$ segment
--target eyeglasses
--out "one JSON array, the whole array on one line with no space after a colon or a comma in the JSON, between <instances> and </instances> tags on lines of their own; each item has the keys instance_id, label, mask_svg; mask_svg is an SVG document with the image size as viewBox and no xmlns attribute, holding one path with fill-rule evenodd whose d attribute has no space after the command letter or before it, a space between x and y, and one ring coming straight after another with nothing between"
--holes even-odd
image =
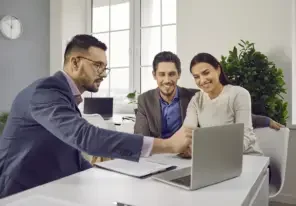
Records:
<instances>
[{"instance_id":1,"label":"eyeglasses","mask_svg":"<svg viewBox=\"0 0 296 206\"><path fill-rule=\"evenodd\" d=\"M87 60L91 62L95 70L100 74L104 73L105 72L107 76L109 74L110 70L110 69L106 67L106 66L103 62L99 61L95 61L88 58L81 56L76 57L79 58Z\"/></svg>"}]
</instances>

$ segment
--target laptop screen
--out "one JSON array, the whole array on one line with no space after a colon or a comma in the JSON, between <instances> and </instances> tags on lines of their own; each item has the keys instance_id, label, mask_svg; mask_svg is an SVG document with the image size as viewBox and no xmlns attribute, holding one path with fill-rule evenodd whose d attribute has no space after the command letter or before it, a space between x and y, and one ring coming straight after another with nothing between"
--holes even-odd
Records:
<instances>
[{"instance_id":1,"label":"laptop screen","mask_svg":"<svg viewBox=\"0 0 296 206\"><path fill-rule=\"evenodd\" d=\"M86 97L88 98L84 98L84 114L99 114L104 118L111 118L113 115L113 98L109 97L104 97L92 98Z\"/></svg>"}]
</instances>

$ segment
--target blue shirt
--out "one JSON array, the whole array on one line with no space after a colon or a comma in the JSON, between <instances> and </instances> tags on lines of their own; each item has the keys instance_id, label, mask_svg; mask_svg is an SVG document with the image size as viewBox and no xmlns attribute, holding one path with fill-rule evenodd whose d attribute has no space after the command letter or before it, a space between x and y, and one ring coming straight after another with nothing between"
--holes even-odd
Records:
<instances>
[{"instance_id":1,"label":"blue shirt","mask_svg":"<svg viewBox=\"0 0 296 206\"><path fill-rule=\"evenodd\" d=\"M161 137L164 138L168 138L172 136L182 125L182 120L180 106L179 92L177 88L177 90L176 93L171 103L170 104L165 101L160 97L161 112L162 130Z\"/></svg>"}]
</instances>

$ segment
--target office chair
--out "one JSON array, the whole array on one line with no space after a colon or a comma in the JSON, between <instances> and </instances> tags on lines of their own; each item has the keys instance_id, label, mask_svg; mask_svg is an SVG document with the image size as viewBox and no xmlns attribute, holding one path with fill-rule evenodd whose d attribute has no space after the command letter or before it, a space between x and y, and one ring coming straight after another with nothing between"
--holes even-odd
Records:
<instances>
[{"instance_id":1,"label":"office chair","mask_svg":"<svg viewBox=\"0 0 296 206\"><path fill-rule=\"evenodd\" d=\"M270 157L270 162L271 178L269 191L269 196L270 200L274 199L282 190L284 185L285 180L287 160L288 152L288 146L290 129L286 128L282 128L278 131L270 128L259 128L254 130L255 133L258 139L259 145L263 151L264 155Z\"/></svg>"}]
</instances>

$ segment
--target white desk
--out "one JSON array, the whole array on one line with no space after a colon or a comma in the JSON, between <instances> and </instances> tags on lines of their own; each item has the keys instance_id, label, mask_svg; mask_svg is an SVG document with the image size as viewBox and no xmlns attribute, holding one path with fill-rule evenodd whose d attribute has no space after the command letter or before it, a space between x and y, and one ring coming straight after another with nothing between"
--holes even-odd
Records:
<instances>
[{"instance_id":1,"label":"white desk","mask_svg":"<svg viewBox=\"0 0 296 206\"><path fill-rule=\"evenodd\" d=\"M135 115L133 114L113 114L113 117L107 120L105 120L106 123L120 125L124 122L133 122L130 120L123 120L123 117L130 117L135 118ZM88 120L93 124L97 126L101 126L100 125L102 118L97 116L99 115L95 114L90 115L86 114L81 115L87 120Z\"/></svg>"},{"instance_id":2,"label":"white desk","mask_svg":"<svg viewBox=\"0 0 296 206\"><path fill-rule=\"evenodd\" d=\"M105 121L110 122L111 122L115 124L122 124L123 121L127 121L127 122L131 120L124 120L121 118L126 117L131 117L135 118L135 114L115 114L117 113L113 114L113 117L108 120Z\"/></svg>"},{"instance_id":3,"label":"white desk","mask_svg":"<svg viewBox=\"0 0 296 206\"><path fill-rule=\"evenodd\" d=\"M207 206L237 206L241 205L264 206L268 206L268 168L269 158L265 157L244 156L243 167L243 171L241 176L225 182L194 191L188 191L156 181L150 178L144 179L139 179L96 168L91 169L32 189L0 200L0 205L6 205L6 203L11 203L15 201L22 201L21 205L25 205L24 198L31 198L30 196L34 195L46 197L56 201L61 201L60 204L45 204L45 202L41 205L62 206L70 205L97 206L112 206L114 201L121 202L135 206L194 206L198 205ZM191 164L189 160L180 159L175 156L169 155L159 155L151 157L151 159L165 163L172 163L181 167L185 167ZM38 206L33 204L31 202L30 206ZM16 206L16 204L11 205Z\"/></svg>"},{"instance_id":4,"label":"white desk","mask_svg":"<svg viewBox=\"0 0 296 206\"><path fill-rule=\"evenodd\" d=\"M84 114L81 116L87 120L87 121L95 126L97 126L105 129L114 130L131 133L133 133L134 122L131 120L123 120L123 117L128 117L135 118L135 115L133 114L113 114L113 117L107 120L104 120L100 115L96 114L88 115L89 114Z\"/></svg>"}]
</instances>

